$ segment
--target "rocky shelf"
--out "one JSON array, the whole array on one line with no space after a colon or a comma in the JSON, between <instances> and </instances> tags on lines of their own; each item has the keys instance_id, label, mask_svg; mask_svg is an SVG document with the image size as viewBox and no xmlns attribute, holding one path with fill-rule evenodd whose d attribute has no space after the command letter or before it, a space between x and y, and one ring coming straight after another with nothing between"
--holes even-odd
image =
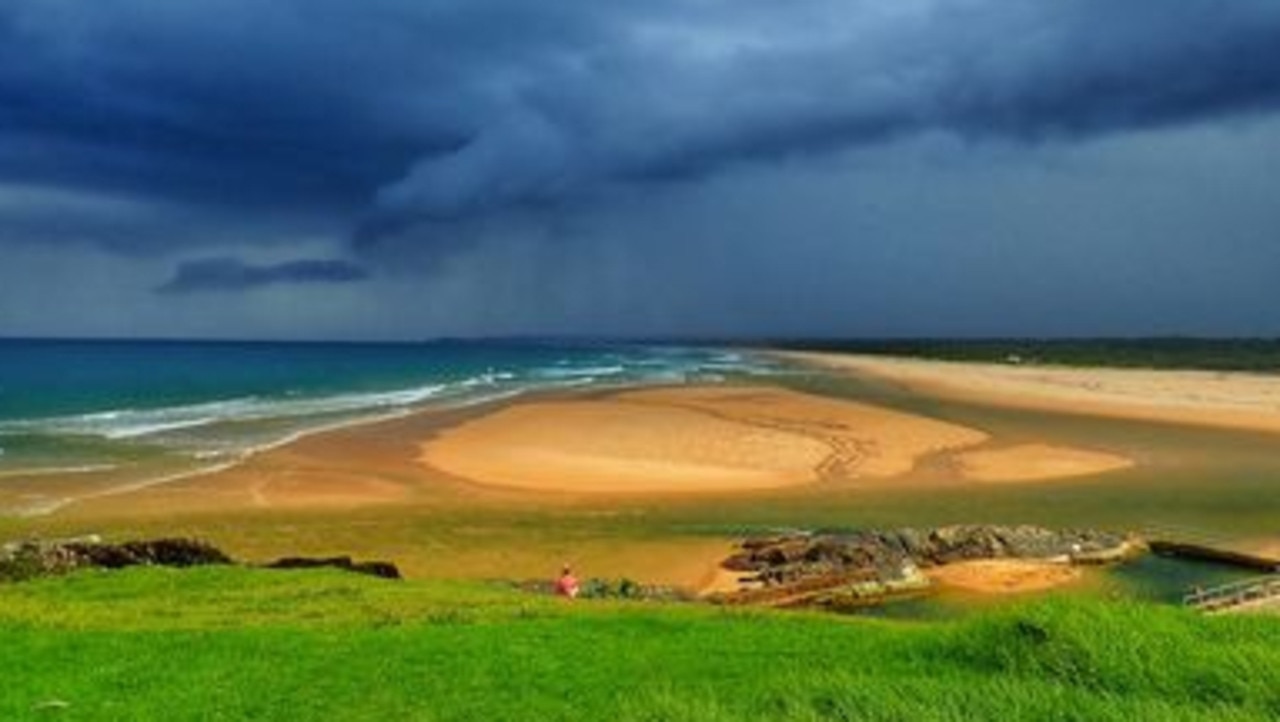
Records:
<instances>
[{"instance_id":1,"label":"rocky shelf","mask_svg":"<svg viewBox=\"0 0 1280 722\"><path fill-rule=\"evenodd\" d=\"M924 569L963 561L1010 559L1093 565L1118 562L1145 551L1145 543L1135 536L1090 530L1052 530L1035 526L962 525L928 529L866 530L835 534L801 532L745 540L739 552L722 562L723 569L744 574L740 590L717 595L715 601L727 604L754 604L776 606L856 607L929 592L933 586Z\"/></svg>"}]
</instances>

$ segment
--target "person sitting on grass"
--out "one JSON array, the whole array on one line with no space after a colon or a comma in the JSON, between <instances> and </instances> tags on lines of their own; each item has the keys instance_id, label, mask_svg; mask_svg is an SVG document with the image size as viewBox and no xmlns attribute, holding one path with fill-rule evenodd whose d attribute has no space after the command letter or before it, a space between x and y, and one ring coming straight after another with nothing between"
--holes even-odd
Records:
<instances>
[{"instance_id":1,"label":"person sitting on grass","mask_svg":"<svg viewBox=\"0 0 1280 722\"><path fill-rule=\"evenodd\" d=\"M555 593L560 596L570 599L576 598L580 590L579 582L573 574L570 565L566 563L563 567L562 572L555 584Z\"/></svg>"}]
</instances>

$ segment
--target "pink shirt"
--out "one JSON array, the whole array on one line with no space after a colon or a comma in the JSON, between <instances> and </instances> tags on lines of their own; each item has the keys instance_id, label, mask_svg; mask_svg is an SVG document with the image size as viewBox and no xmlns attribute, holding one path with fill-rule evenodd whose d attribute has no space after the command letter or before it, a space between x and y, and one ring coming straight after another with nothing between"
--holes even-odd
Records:
<instances>
[{"instance_id":1,"label":"pink shirt","mask_svg":"<svg viewBox=\"0 0 1280 722\"><path fill-rule=\"evenodd\" d=\"M571 574L564 574L557 581L555 587L556 594L564 597L573 598L577 596L579 592L579 584L577 579Z\"/></svg>"}]
</instances>

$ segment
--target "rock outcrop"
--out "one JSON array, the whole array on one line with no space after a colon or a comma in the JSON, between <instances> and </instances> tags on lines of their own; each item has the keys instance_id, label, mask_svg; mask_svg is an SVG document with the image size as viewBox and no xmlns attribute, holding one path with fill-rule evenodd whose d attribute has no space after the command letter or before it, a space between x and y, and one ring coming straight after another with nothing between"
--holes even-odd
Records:
<instances>
[{"instance_id":1,"label":"rock outcrop","mask_svg":"<svg viewBox=\"0 0 1280 722\"><path fill-rule=\"evenodd\" d=\"M320 558L298 557L287 557L276 560L262 566L269 569L298 569L331 568L389 579L402 579L401 573L395 564L383 561L373 561L357 562L348 556L339 556Z\"/></svg>"},{"instance_id":2,"label":"rock outcrop","mask_svg":"<svg viewBox=\"0 0 1280 722\"><path fill-rule=\"evenodd\" d=\"M154 566L185 567L236 564L235 560L210 543L196 539L176 538L130 541L118 544L104 543L99 537L92 536L48 541L23 541L6 544L0 548L0 581L19 581L37 577L58 575L85 568L116 569L134 566ZM400 571L393 563L382 561L355 561L346 556L321 558L286 557L262 566L272 569L294 569L328 567L389 579L401 579Z\"/></svg>"},{"instance_id":3,"label":"rock outcrop","mask_svg":"<svg viewBox=\"0 0 1280 722\"><path fill-rule=\"evenodd\" d=\"M748 574L746 589L720 597L726 603L758 603L776 606L838 606L857 605L927 590L930 584L921 569L968 560L1015 559L1053 561L1076 564L1095 564L1119 561L1141 549L1141 541L1123 535L1089 530L1057 531L1035 526L963 525L931 529L866 530L839 534L797 533L743 541L741 551L723 562L724 569Z\"/></svg>"},{"instance_id":4,"label":"rock outcrop","mask_svg":"<svg viewBox=\"0 0 1280 722\"><path fill-rule=\"evenodd\" d=\"M232 559L214 546L201 540L178 538L132 541L119 544L104 543L96 537L82 537L73 539L50 541L24 541L5 545L0 551L0 580L16 581L33 577L61 574L83 568L98 568L117 569L126 567L150 565L184 567L214 564L232 564Z\"/></svg>"}]
</instances>

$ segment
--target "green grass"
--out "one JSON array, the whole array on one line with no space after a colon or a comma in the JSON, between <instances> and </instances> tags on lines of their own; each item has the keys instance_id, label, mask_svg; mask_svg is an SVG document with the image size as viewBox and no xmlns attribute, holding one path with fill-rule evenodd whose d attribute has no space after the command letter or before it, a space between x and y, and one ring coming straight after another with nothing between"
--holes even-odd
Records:
<instances>
[{"instance_id":1,"label":"green grass","mask_svg":"<svg viewBox=\"0 0 1280 722\"><path fill-rule=\"evenodd\" d=\"M574 602L525 595L497 585L413 581L398 583L327 571L273 572L238 569L138 569L117 573L95 572L0 587L0 719L127 720L1124 720L1260 720L1280 717L1280 621L1264 618L1202 618L1180 610L1127 603L1051 600L945 623L895 623L812 614L733 610L686 604Z\"/></svg>"}]
</instances>

